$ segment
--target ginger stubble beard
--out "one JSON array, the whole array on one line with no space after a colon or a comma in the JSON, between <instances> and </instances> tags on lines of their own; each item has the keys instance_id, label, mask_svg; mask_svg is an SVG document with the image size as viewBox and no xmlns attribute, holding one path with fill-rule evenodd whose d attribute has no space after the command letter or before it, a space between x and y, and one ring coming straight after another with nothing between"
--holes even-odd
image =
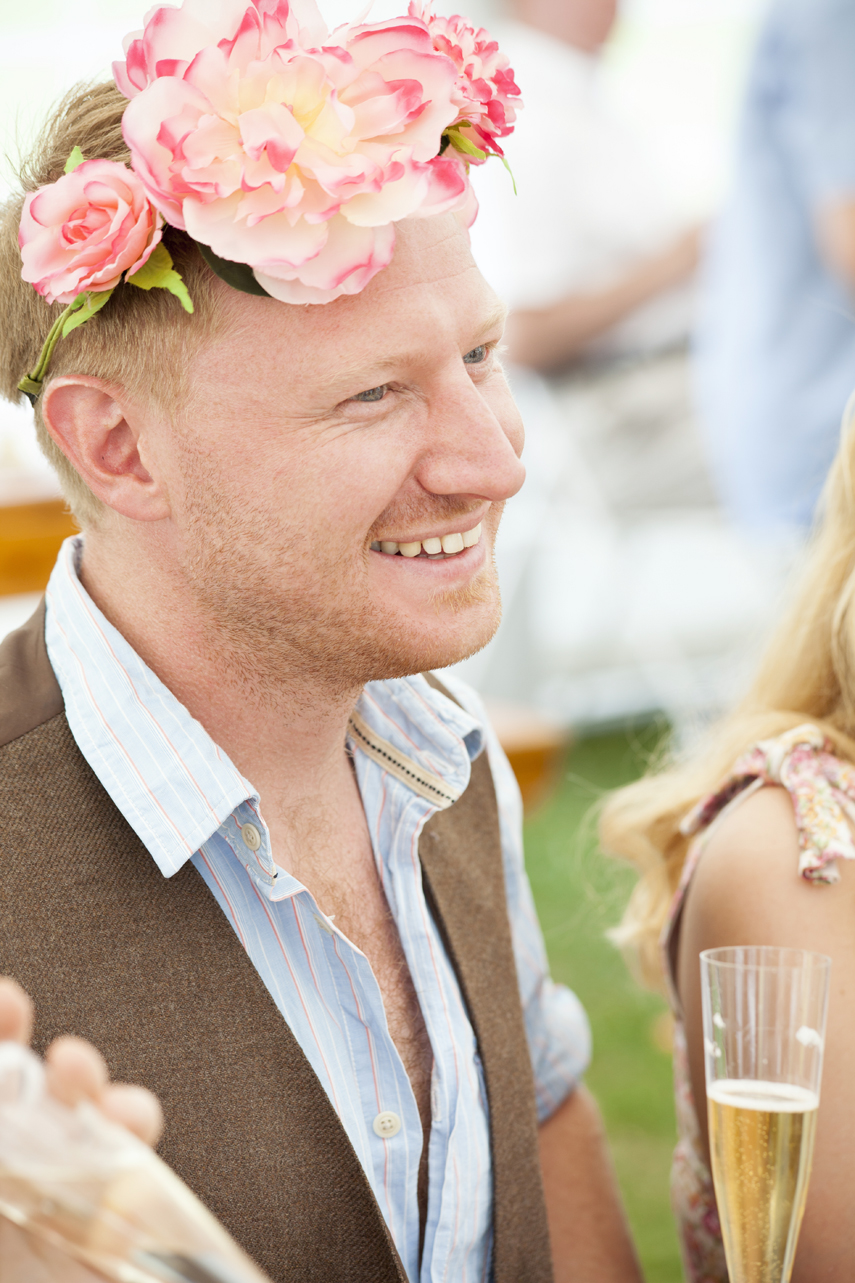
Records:
<instances>
[{"instance_id":1,"label":"ginger stubble beard","mask_svg":"<svg viewBox=\"0 0 855 1283\"><path fill-rule=\"evenodd\" d=\"M491 538L491 554L477 577L461 587L436 591L427 602L438 624L413 637L399 614L371 600L367 589L370 543L378 537L372 530L360 556L349 561L331 541L310 534L304 524L290 526L282 512L275 546L271 545L269 514L251 509L244 495L239 503L209 497L223 493L210 458L193 448L184 452L184 536L180 570L205 622L204 648L215 656L225 681L262 697L276 696L286 678L289 687L325 688L333 697L360 689L369 681L400 677L456 663L483 648L495 633L501 613L498 579L492 548L503 504L492 505L482 537ZM472 506L441 495L417 512L411 503L389 510L375 523L377 530L427 528L439 518L465 517ZM479 607L489 607L474 635L452 643L443 630L443 619Z\"/></svg>"}]
</instances>

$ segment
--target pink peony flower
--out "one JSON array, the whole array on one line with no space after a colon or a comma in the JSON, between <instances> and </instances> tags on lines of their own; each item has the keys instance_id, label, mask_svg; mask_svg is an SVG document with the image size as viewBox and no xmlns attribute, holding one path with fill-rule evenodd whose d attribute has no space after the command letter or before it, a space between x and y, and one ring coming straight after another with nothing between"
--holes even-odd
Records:
<instances>
[{"instance_id":1,"label":"pink peony flower","mask_svg":"<svg viewBox=\"0 0 855 1283\"><path fill-rule=\"evenodd\" d=\"M224 259L249 265L266 291L283 302L323 302L360 291L393 256L395 221L459 207L468 195L467 169L457 152L438 156L443 132L461 115L457 67L435 47L425 24L416 16L339 29L330 37L312 0L186 0L179 9L159 8L150 12L144 31L125 40L126 61L113 67L117 85L130 99L122 124L134 168L163 217Z\"/></svg>"},{"instance_id":2,"label":"pink peony flower","mask_svg":"<svg viewBox=\"0 0 855 1283\"><path fill-rule=\"evenodd\" d=\"M21 276L51 303L69 304L84 291L106 292L118 284L124 272L131 274L144 264L161 238L162 219L150 203L141 180L122 163L96 159L85 161L53 183L26 196L18 235L23 264Z\"/></svg>"},{"instance_id":3,"label":"pink peony flower","mask_svg":"<svg viewBox=\"0 0 855 1283\"><path fill-rule=\"evenodd\" d=\"M513 131L517 108L523 105L507 56L501 53L497 44L483 28L476 29L464 18L458 15L447 18L435 15L432 0L410 0L409 14L425 23L430 33L434 48L451 59L458 71L457 87L460 110L456 124L461 125L464 138L486 153L504 154L497 138L508 136ZM472 163L482 163L487 157L470 156Z\"/></svg>"}]
</instances>

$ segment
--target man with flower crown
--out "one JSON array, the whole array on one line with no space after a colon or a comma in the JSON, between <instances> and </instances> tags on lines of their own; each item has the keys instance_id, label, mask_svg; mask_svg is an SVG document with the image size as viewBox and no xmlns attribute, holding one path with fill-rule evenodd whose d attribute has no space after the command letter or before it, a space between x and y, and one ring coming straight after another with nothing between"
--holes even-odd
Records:
<instances>
[{"instance_id":1,"label":"man with flower crown","mask_svg":"<svg viewBox=\"0 0 855 1283\"><path fill-rule=\"evenodd\" d=\"M0 649L0 968L30 993L53 1092L69 1103L86 1096L150 1140L157 1131L155 1093L166 1114L160 1152L274 1280L493 1280L497 1283L639 1279L592 1101L580 1082L589 1054L588 1026L576 997L551 981L521 859L519 798L507 763L472 691L432 674L486 644L500 613L492 549L503 504L522 484L522 429L496 356L504 311L471 262L466 228L475 213L467 168L500 153L520 98L507 62L486 33L412 3L406 17L328 32L310 0L190 0L151 11L109 84L72 91L49 123L2 225L5 392L26 395L83 533L64 545L39 612ZM27 1039L30 1002L11 979L0 988L0 1037ZM149 1090L108 1086L108 1073Z\"/></svg>"}]
</instances>

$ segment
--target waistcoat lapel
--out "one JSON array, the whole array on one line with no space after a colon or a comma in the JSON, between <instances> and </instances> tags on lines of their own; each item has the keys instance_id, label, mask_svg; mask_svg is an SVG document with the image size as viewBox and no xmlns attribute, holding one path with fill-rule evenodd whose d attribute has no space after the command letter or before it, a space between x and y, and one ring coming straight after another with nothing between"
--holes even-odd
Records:
<instances>
[{"instance_id":1,"label":"waistcoat lapel","mask_svg":"<svg viewBox=\"0 0 855 1283\"><path fill-rule=\"evenodd\" d=\"M419 848L426 894L462 988L482 1060L489 1104L494 1207L494 1283L550 1283L553 1277L538 1147L534 1081L523 1020L506 903L497 803L486 751L473 762L470 784L454 806L434 814L425 826ZM454 699L435 677L427 675L432 686Z\"/></svg>"}]
</instances>

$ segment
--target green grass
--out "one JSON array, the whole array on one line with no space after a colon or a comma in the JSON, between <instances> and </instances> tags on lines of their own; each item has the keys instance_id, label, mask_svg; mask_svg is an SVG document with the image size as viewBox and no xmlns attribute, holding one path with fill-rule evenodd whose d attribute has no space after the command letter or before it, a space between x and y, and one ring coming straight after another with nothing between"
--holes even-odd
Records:
<instances>
[{"instance_id":1,"label":"green grass","mask_svg":"<svg viewBox=\"0 0 855 1283\"><path fill-rule=\"evenodd\" d=\"M653 1027L666 1006L662 1000L638 987L616 950L605 938L605 930L618 921L633 882L633 872L598 855L592 807L604 791L631 780L642 771L660 733L654 727L582 739L569 751L561 784L552 799L526 822L527 865L555 979L571 985L586 1006L593 1028L594 1054L587 1080L603 1111L612 1152L632 1229L649 1283L680 1283L683 1277L669 1199L669 1168L675 1133L670 1057L654 1042Z\"/></svg>"}]
</instances>

